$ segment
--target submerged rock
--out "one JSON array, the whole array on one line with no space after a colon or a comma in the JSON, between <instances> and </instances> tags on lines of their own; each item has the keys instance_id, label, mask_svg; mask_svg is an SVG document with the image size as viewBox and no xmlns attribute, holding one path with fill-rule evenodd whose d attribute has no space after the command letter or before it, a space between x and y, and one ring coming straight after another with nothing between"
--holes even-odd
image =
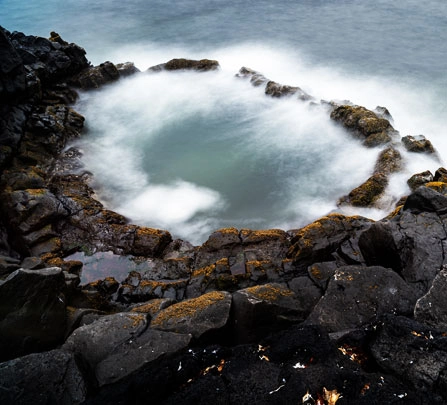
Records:
<instances>
[{"instance_id":1,"label":"submerged rock","mask_svg":"<svg viewBox=\"0 0 447 405\"><path fill-rule=\"evenodd\" d=\"M165 63L150 67L147 71L154 72L159 72L164 70L168 71L183 70L191 70L203 72L217 70L219 67L219 62L215 60L204 59L200 60L193 60L181 58L179 59L173 59Z\"/></svg>"}]
</instances>

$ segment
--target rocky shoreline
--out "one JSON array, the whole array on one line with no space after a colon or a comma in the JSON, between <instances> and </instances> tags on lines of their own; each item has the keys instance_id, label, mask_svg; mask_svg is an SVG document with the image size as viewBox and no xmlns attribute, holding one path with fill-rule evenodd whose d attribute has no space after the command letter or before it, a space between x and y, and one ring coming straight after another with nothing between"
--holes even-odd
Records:
<instances>
[{"instance_id":1,"label":"rocky shoreline","mask_svg":"<svg viewBox=\"0 0 447 405\"><path fill-rule=\"evenodd\" d=\"M52 32L49 39L8 32L0 28L0 195L0 402L22 404L122 403L254 403L357 404L400 403L441 404L447 402L447 307L443 292L447 285L444 248L447 238L447 171L442 167L435 173L417 173L408 181L413 193L400 201L390 216L375 222L366 218L333 213L299 229L285 231L226 228L215 231L201 247L173 238L168 231L129 224L123 216L102 207L91 186L92 174L82 168L80 152L69 143L83 134L84 118L72 108L78 90L94 89L133 74L155 74L162 70L192 69L211 75L219 66L217 61L176 59L139 72L132 63L90 65L83 49ZM256 86L264 86L266 97L290 97L328 111L332 119L367 146L381 149L372 177L340 199L339 204L366 207L379 206L390 175L402 169L402 147L414 153L427 153L438 159L434 146L422 136L401 136L392 126L390 113L382 106L373 111L348 103L317 101L298 87L281 85L246 67L235 76ZM104 268L103 279L80 286L83 261L66 259L78 252L98 257ZM109 276L104 253L117 256L128 275L121 283ZM139 271L130 271L136 261Z\"/></svg>"}]
</instances>

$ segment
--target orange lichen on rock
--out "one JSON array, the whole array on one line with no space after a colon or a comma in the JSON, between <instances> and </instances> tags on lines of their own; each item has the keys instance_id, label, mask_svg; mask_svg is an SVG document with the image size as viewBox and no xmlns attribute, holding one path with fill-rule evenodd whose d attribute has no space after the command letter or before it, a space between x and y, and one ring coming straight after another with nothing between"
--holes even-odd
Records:
<instances>
[{"instance_id":1,"label":"orange lichen on rock","mask_svg":"<svg viewBox=\"0 0 447 405\"><path fill-rule=\"evenodd\" d=\"M212 265L194 270L192 274L192 277L205 276L209 277L214 272L215 272L216 265L214 264Z\"/></svg>"},{"instance_id":2,"label":"orange lichen on rock","mask_svg":"<svg viewBox=\"0 0 447 405\"><path fill-rule=\"evenodd\" d=\"M240 233L244 243L254 243L262 241L266 239L282 239L286 238L286 232L282 230L278 229L258 230L242 229Z\"/></svg>"},{"instance_id":3,"label":"orange lichen on rock","mask_svg":"<svg viewBox=\"0 0 447 405\"><path fill-rule=\"evenodd\" d=\"M258 286L255 286L247 288L244 291L256 298L262 300L272 302L277 300L283 297L289 297L294 296L294 292L286 288L274 285L262 285Z\"/></svg>"},{"instance_id":4,"label":"orange lichen on rock","mask_svg":"<svg viewBox=\"0 0 447 405\"><path fill-rule=\"evenodd\" d=\"M155 299L143 304L138 306L131 309L131 312L144 313L146 313L152 315L152 316L159 312L159 311L163 309L162 306L165 304L166 300L164 299Z\"/></svg>"},{"instance_id":5,"label":"orange lichen on rock","mask_svg":"<svg viewBox=\"0 0 447 405\"><path fill-rule=\"evenodd\" d=\"M224 300L228 294L218 291L214 291L195 298L191 299L172 305L160 313L157 317L152 320L152 326L160 326L171 319L178 319L190 317L220 301Z\"/></svg>"},{"instance_id":6,"label":"orange lichen on rock","mask_svg":"<svg viewBox=\"0 0 447 405\"><path fill-rule=\"evenodd\" d=\"M438 192L445 195L447 194L447 183L438 181L432 181L434 182L429 182L425 184L425 186Z\"/></svg>"}]
</instances>

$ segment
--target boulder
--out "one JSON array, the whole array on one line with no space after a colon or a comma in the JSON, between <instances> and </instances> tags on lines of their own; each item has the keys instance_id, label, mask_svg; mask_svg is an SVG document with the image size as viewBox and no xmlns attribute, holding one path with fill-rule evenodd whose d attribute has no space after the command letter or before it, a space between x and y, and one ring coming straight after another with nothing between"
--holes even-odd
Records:
<instances>
[{"instance_id":1,"label":"boulder","mask_svg":"<svg viewBox=\"0 0 447 405\"><path fill-rule=\"evenodd\" d=\"M67 405L84 403L87 395L87 384L73 354L60 350L53 350L48 352L32 354L12 360L0 364L0 403L5 404L26 404L33 405L56 404Z\"/></svg>"},{"instance_id":2,"label":"boulder","mask_svg":"<svg viewBox=\"0 0 447 405\"><path fill-rule=\"evenodd\" d=\"M13 272L4 280L0 282L0 360L6 360L35 351L48 349L60 343L64 336L66 316L65 309L65 278L60 268L48 268L39 270L28 270L20 269Z\"/></svg>"},{"instance_id":3,"label":"boulder","mask_svg":"<svg viewBox=\"0 0 447 405\"><path fill-rule=\"evenodd\" d=\"M381 173L375 173L362 184L353 190L346 196L340 198L337 204L340 206L347 205L351 205L357 207L374 207L383 195L388 184L388 180L387 176Z\"/></svg>"},{"instance_id":4,"label":"boulder","mask_svg":"<svg viewBox=\"0 0 447 405\"><path fill-rule=\"evenodd\" d=\"M387 175L398 172L402 169L402 157L400 153L397 149L392 146L390 146L381 151L375 164L374 173L381 173Z\"/></svg>"},{"instance_id":5,"label":"boulder","mask_svg":"<svg viewBox=\"0 0 447 405\"><path fill-rule=\"evenodd\" d=\"M232 316L234 324L233 338L237 344L242 343L254 342L265 336L273 331L285 328L287 324L302 322L310 312L312 306L312 302L308 303L309 298L316 303L319 297L315 300L314 292L309 293L305 288L301 288L300 279L291 284L296 288L296 292L288 288L283 284L275 284L271 283L247 288L233 293L233 299Z\"/></svg>"},{"instance_id":6,"label":"boulder","mask_svg":"<svg viewBox=\"0 0 447 405\"><path fill-rule=\"evenodd\" d=\"M91 323L76 329L63 345L63 349L81 356L95 373L97 382L100 386L113 383L148 365L161 356L176 352L184 348L190 343L191 335L173 333L147 328L148 322L145 314L139 313L118 313L113 315L103 316Z\"/></svg>"},{"instance_id":7,"label":"boulder","mask_svg":"<svg viewBox=\"0 0 447 405\"><path fill-rule=\"evenodd\" d=\"M422 153L435 154L436 152L431 142L427 139L426 139L424 135L420 135L414 136L410 135L403 137L401 141L404 146L409 152Z\"/></svg>"},{"instance_id":8,"label":"boulder","mask_svg":"<svg viewBox=\"0 0 447 405\"><path fill-rule=\"evenodd\" d=\"M408 197L407 202L399 214L387 222L373 224L370 229L362 234L359 241L360 248L367 265L378 265L392 268L402 276L404 280L415 285L420 291L421 295L427 292L437 274L445 263L444 251L445 237L444 221L434 212L421 212L414 207L414 211L405 208L410 198L410 206L414 200L411 196L424 190L435 193L434 191L422 187ZM427 205L432 203L425 201Z\"/></svg>"},{"instance_id":9,"label":"boulder","mask_svg":"<svg viewBox=\"0 0 447 405\"><path fill-rule=\"evenodd\" d=\"M413 313L413 309L418 297L416 291L403 281L401 277L392 270L377 266L372 267L352 266L339 267L330 280L326 292L307 319L305 323L320 325L331 332L338 332L358 328L363 325L376 321L378 317L388 313L395 313L403 315L409 315Z\"/></svg>"},{"instance_id":10,"label":"boulder","mask_svg":"<svg viewBox=\"0 0 447 405\"><path fill-rule=\"evenodd\" d=\"M330 116L332 120L336 121L357 137L364 140L367 146L376 146L376 145L389 143L390 140L398 134L396 132L387 119L379 117L376 113L361 106L346 105L342 105L333 109ZM372 136L372 139L368 139Z\"/></svg>"},{"instance_id":11,"label":"boulder","mask_svg":"<svg viewBox=\"0 0 447 405\"><path fill-rule=\"evenodd\" d=\"M197 339L208 332L217 330L223 328L227 323L229 318L232 299L231 294L221 291L215 291L203 295L197 298L186 300L170 306L158 313L151 323L151 328L161 330L185 334L190 334Z\"/></svg>"},{"instance_id":12,"label":"boulder","mask_svg":"<svg viewBox=\"0 0 447 405\"><path fill-rule=\"evenodd\" d=\"M419 187L433 181L433 174L429 171L428 170L423 172L415 174L408 179L407 183L411 190L414 191Z\"/></svg>"},{"instance_id":13,"label":"boulder","mask_svg":"<svg viewBox=\"0 0 447 405\"><path fill-rule=\"evenodd\" d=\"M76 76L71 79L71 83L76 86L84 90L95 89L107 84L119 80L120 74L116 66L111 62L107 61L95 67L90 67L81 72Z\"/></svg>"},{"instance_id":14,"label":"boulder","mask_svg":"<svg viewBox=\"0 0 447 405\"><path fill-rule=\"evenodd\" d=\"M292 244L286 256L292 260L291 265L294 269L293 273L296 275L308 275L308 267L314 263L339 261L341 265L346 264L356 264L365 262L358 246L358 239L361 233L370 227L373 221L369 219L357 216L350 217L339 214L331 214L317 220L310 224L298 230L292 231L294 235L291 242Z\"/></svg>"},{"instance_id":15,"label":"boulder","mask_svg":"<svg viewBox=\"0 0 447 405\"><path fill-rule=\"evenodd\" d=\"M165 70L167 71L184 70L192 70L202 72L215 70L219 69L219 65L218 61L205 59L199 60L193 60L181 58L179 59L173 59L165 63L158 65L150 67L147 71L153 72L157 72Z\"/></svg>"},{"instance_id":16,"label":"boulder","mask_svg":"<svg viewBox=\"0 0 447 405\"><path fill-rule=\"evenodd\" d=\"M265 94L276 98L280 98L282 97L296 95L299 100L306 101L314 99L308 94L300 88L292 86L279 84L273 81L268 81L265 88Z\"/></svg>"},{"instance_id":17,"label":"boulder","mask_svg":"<svg viewBox=\"0 0 447 405\"><path fill-rule=\"evenodd\" d=\"M140 72L140 70L135 66L133 62L126 62L124 63L120 63L116 65L116 69L118 70L120 77L128 77Z\"/></svg>"},{"instance_id":18,"label":"boulder","mask_svg":"<svg viewBox=\"0 0 447 405\"><path fill-rule=\"evenodd\" d=\"M96 365L110 355L119 345L132 340L141 335L147 329L148 323L145 314L116 313L116 314L103 316L91 324L85 325L78 328L70 335L62 347L65 350L80 355L89 364L92 369L95 369Z\"/></svg>"},{"instance_id":19,"label":"boulder","mask_svg":"<svg viewBox=\"0 0 447 405\"><path fill-rule=\"evenodd\" d=\"M403 208L405 211L409 211L413 213L417 213L428 212L426 213L434 212L441 215L447 213L447 197L429 187L420 187L411 194L407 198Z\"/></svg>"},{"instance_id":20,"label":"boulder","mask_svg":"<svg viewBox=\"0 0 447 405\"><path fill-rule=\"evenodd\" d=\"M433 180L436 182L442 182L447 183L447 169L441 167L437 170L436 171Z\"/></svg>"},{"instance_id":21,"label":"boulder","mask_svg":"<svg viewBox=\"0 0 447 405\"><path fill-rule=\"evenodd\" d=\"M160 357L172 355L187 347L191 339L191 335L167 332L159 330L149 329L134 340L130 340L115 348L112 353L101 361L96 368L96 376L99 386L115 383L120 380L148 366Z\"/></svg>"},{"instance_id":22,"label":"boulder","mask_svg":"<svg viewBox=\"0 0 447 405\"><path fill-rule=\"evenodd\" d=\"M244 67L242 67L236 75L236 77L243 78L250 78L250 83L251 81L252 85L256 87L267 83L269 80L264 76L260 73L252 69Z\"/></svg>"}]
</instances>

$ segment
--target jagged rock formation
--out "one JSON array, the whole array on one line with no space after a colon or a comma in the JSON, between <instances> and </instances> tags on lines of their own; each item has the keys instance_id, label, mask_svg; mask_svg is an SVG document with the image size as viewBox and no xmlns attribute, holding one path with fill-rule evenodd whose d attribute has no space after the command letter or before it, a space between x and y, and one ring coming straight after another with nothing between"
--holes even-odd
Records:
<instances>
[{"instance_id":1,"label":"jagged rock formation","mask_svg":"<svg viewBox=\"0 0 447 405\"><path fill-rule=\"evenodd\" d=\"M64 41L54 32L48 40L0 30L1 170L0 268L0 402L5 403L162 403L293 403L358 404L406 402L440 404L446 402L447 348L445 344L446 316L442 293L447 286L445 252L447 213L447 171L441 167L433 177L426 173L413 180L413 192L389 217L377 222L362 217L331 214L299 229L258 231L230 228L216 230L201 247L171 238L170 232L128 224L125 218L102 207L89 184L91 175L82 168L79 151L66 145L82 133L84 119L69 106L76 98L75 86L92 89L137 72L132 64L89 66L82 48ZM384 144L371 179L361 189L349 195L349 203L368 206L376 202L390 174L400 169L401 159L388 111L382 108L372 112L362 107L332 104L332 118L371 145ZM133 271L120 282L110 277L79 287L82 261L63 260L77 250L90 253L110 251L145 265L144 271ZM311 98L298 88L278 84L245 67L238 73L257 85L265 85L265 93L272 97L291 96L306 101ZM218 63L177 59L154 69L216 69Z\"/></svg>"}]
</instances>

